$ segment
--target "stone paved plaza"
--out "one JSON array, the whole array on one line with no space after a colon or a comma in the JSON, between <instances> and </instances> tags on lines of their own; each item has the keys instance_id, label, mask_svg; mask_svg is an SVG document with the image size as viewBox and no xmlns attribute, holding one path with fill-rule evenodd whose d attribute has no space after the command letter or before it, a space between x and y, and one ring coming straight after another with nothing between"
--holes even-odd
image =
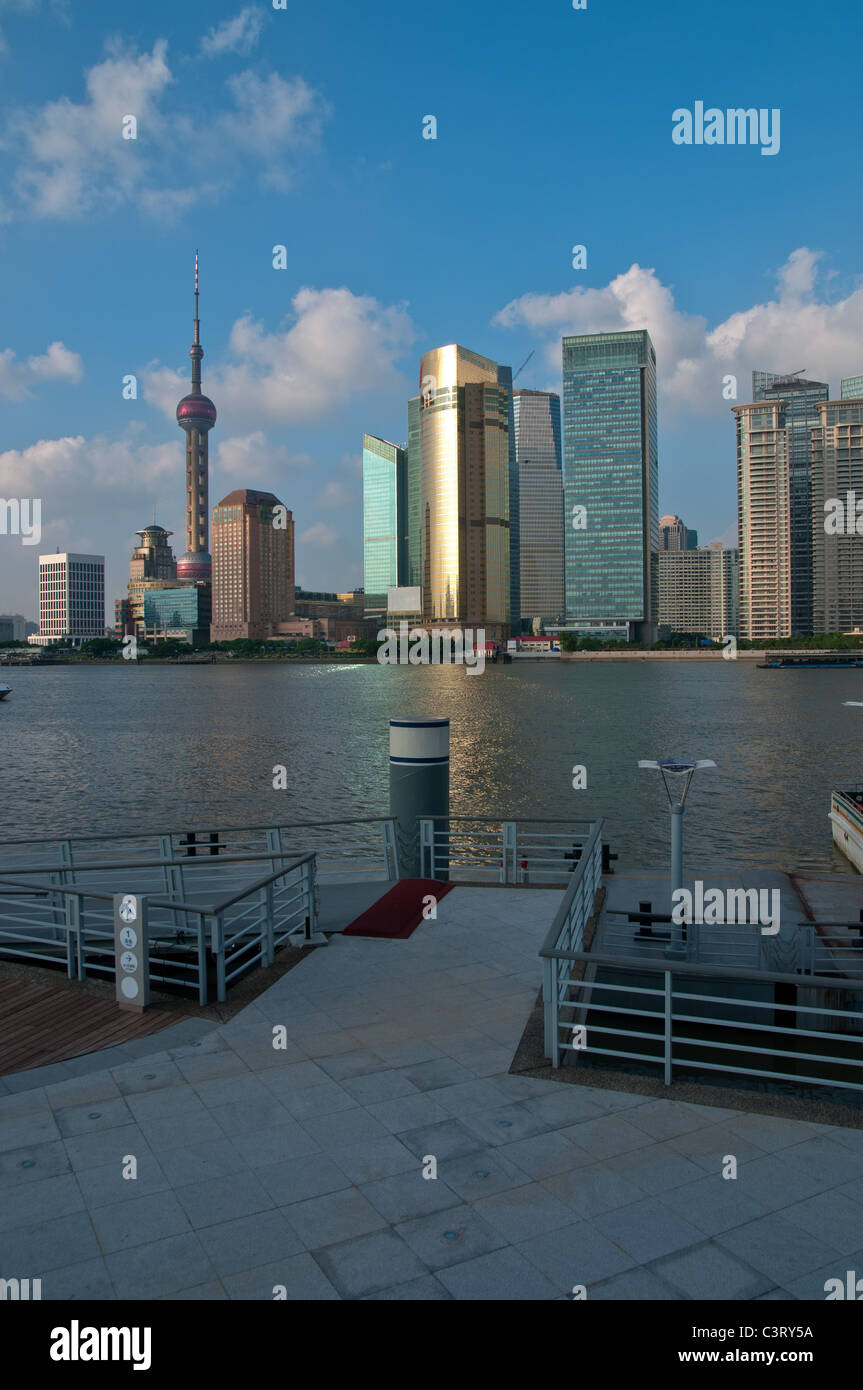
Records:
<instances>
[{"instance_id":1,"label":"stone paved plaza","mask_svg":"<svg viewBox=\"0 0 863 1390\"><path fill-rule=\"evenodd\" d=\"M508 1069L540 985L539 947L561 899L558 892L460 887L406 942L334 937L222 1027L198 1022L60 1067L3 1078L0 1096L0 1276L42 1279L43 1299L271 1299L283 1287L288 1299L562 1299L584 1284L588 1299L824 1299L824 1280L863 1268L863 1131L508 1074ZM739 1161L736 1181L720 1176L727 1154ZM287 1048L273 1049L273 1026L286 1028ZM131 1157L138 1161L135 1181L121 1176Z\"/></svg>"}]
</instances>

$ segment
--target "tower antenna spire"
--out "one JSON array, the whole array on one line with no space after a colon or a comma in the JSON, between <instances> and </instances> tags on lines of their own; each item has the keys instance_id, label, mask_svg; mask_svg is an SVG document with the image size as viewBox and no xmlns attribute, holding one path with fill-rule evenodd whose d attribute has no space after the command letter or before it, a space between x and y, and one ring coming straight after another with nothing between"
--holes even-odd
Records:
<instances>
[{"instance_id":1,"label":"tower antenna spire","mask_svg":"<svg viewBox=\"0 0 863 1390\"><path fill-rule=\"evenodd\" d=\"M200 344L199 319L199 272L198 251L196 247L195 258L195 305L194 328L194 345Z\"/></svg>"}]
</instances>

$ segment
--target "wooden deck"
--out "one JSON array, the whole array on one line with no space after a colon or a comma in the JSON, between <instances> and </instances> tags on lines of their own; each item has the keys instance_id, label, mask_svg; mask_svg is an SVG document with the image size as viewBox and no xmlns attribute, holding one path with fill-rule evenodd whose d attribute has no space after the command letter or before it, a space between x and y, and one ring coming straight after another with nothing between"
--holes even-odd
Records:
<instances>
[{"instance_id":1,"label":"wooden deck","mask_svg":"<svg viewBox=\"0 0 863 1390\"><path fill-rule=\"evenodd\" d=\"M141 1014L120 1009L113 1001L47 982L43 984L14 978L0 978L0 1075L67 1060L73 1057L111 1047L154 1033L181 1021L183 1014L151 1007Z\"/></svg>"}]
</instances>

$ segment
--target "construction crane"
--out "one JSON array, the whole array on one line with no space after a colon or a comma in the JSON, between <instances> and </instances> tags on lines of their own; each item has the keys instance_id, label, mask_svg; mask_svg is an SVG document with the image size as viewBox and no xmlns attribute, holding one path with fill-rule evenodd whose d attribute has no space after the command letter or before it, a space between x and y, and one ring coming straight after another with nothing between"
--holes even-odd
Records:
<instances>
[{"instance_id":1,"label":"construction crane","mask_svg":"<svg viewBox=\"0 0 863 1390\"><path fill-rule=\"evenodd\" d=\"M535 350L532 350L515 374L513 378L513 384L535 353Z\"/></svg>"}]
</instances>

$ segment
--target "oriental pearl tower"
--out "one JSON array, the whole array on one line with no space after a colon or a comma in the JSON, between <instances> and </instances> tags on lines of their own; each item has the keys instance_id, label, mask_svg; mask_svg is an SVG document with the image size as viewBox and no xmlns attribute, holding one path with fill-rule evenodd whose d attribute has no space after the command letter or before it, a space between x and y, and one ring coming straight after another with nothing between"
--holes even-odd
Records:
<instances>
[{"instance_id":1,"label":"oriental pearl tower","mask_svg":"<svg viewBox=\"0 0 863 1390\"><path fill-rule=\"evenodd\" d=\"M201 390L201 360L204 354L200 341L198 263L197 250L195 256L195 306L193 343L189 354L192 359L192 390L178 404L176 414L178 424L186 433L186 552L177 563L177 578L191 582L211 580L211 559L208 540L208 432L216 424L217 414L215 405Z\"/></svg>"}]
</instances>

